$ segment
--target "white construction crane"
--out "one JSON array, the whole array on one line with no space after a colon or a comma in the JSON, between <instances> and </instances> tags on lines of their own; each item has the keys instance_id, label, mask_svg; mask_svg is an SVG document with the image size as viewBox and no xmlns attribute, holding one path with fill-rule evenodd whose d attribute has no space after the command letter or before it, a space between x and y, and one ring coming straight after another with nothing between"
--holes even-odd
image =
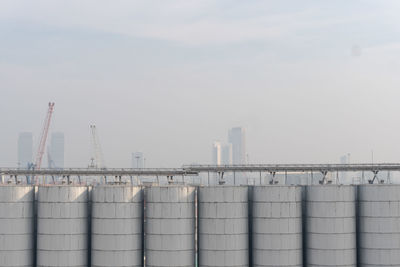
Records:
<instances>
[{"instance_id":1,"label":"white construction crane","mask_svg":"<svg viewBox=\"0 0 400 267\"><path fill-rule=\"evenodd\" d=\"M90 165L89 164L89 168L104 169L106 168L104 159L100 143L98 136L97 129L95 125L90 125L91 136L93 149L93 152Z\"/></svg>"}]
</instances>

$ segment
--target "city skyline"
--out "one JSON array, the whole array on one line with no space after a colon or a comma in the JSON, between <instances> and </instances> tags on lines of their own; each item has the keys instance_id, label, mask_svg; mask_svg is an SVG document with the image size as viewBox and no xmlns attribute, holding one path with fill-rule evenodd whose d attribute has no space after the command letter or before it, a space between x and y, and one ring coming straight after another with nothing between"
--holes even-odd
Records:
<instances>
[{"instance_id":1,"label":"city skyline","mask_svg":"<svg viewBox=\"0 0 400 267\"><path fill-rule=\"evenodd\" d=\"M214 141L212 149L212 158L211 162L215 165L229 165L233 164L237 165L242 164L242 165L248 163L247 160L246 144L245 135L245 129L242 127L234 127L229 129L227 137L227 142Z\"/></svg>"},{"instance_id":2,"label":"city skyline","mask_svg":"<svg viewBox=\"0 0 400 267\"><path fill-rule=\"evenodd\" d=\"M5 0L0 2L1 39L0 46L1 113L0 166L16 166L18 155L16 145L19 132L33 132L35 137L40 133L48 102L56 102L50 130L65 133L65 167L87 167L91 158L88 125L95 124L101 132L101 143L108 167L131 167L131 153L139 149L149 156L146 165L150 167L167 167L185 164L210 162L210 146L214 140L226 140L226 129L239 125L247 129L246 148L250 163L334 163L342 155L349 152L353 162L370 162L373 149L375 162L400 162L400 143L397 136L400 126L397 121L400 78L397 71L400 60L399 1L250 1L176 1L154 2L118 1L112 5L102 0L83 3L69 1L62 7L53 1L44 0L39 3Z\"/></svg>"}]
</instances>

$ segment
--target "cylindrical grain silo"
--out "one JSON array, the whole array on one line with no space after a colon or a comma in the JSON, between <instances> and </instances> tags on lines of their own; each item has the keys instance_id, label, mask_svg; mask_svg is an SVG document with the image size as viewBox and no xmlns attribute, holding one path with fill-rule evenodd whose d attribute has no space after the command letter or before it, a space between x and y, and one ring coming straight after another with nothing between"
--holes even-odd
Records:
<instances>
[{"instance_id":1,"label":"cylindrical grain silo","mask_svg":"<svg viewBox=\"0 0 400 267\"><path fill-rule=\"evenodd\" d=\"M385 185L363 185L359 186L359 238L360 266L400 266L400 185Z\"/></svg>"},{"instance_id":2,"label":"cylindrical grain silo","mask_svg":"<svg viewBox=\"0 0 400 267\"><path fill-rule=\"evenodd\" d=\"M199 266L224 266L249 267L249 262L248 197L248 187L240 186L215 186L211 187L203 187L199 188L198 200L199 210Z\"/></svg>"},{"instance_id":3,"label":"cylindrical grain silo","mask_svg":"<svg viewBox=\"0 0 400 267\"><path fill-rule=\"evenodd\" d=\"M37 267L54 267L58 266L81 267L87 267L88 263L88 187L84 186L72 186L66 185L64 186L40 186L38 192L37 239Z\"/></svg>"},{"instance_id":4,"label":"cylindrical grain silo","mask_svg":"<svg viewBox=\"0 0 400 267\"><path fill-rule=\"evenodd\" d=\"M0 266L21 266L30 267L34 265L34 186L4 185L0 185Z\"/></svg>"},{"instance_id":5,"label":"cylindrical grain silo","mask_svg":"<svg viewBox=\"0 0 400 267\"><path fill-rule=\"evenodd\" d=\"M92 212L91 223L92 227L91 244L91 262L93 267L127 267L142 266L142 189L139 187L125 186L95 186L92 191Z\"/></svg>"},{"instance_id":6,"label":"cylindrical grain silo","mask_svg":"<svg viewBox=\"0 0 400 267\"><path fill-rule=\"evenodd\" d=\"M307 266L357 266L356 229L356 187L352 186L334 185L316 185L307 187L306 198L306 248Z\"/></svg>"},{"instance_id":7,"label":"cylindrical grain silo","mask_svg":"<svg viewBox=\"0 0 400 267\"><path fill-rule=\"evenodd\" d=\"M145 218L146 222L145 231L145 251L146 267L170 267L175 267L184 266L191 267L195 265L195 188L183 186L158 186L156 187L147 187L145 190L145 203L146 207Z\"/></svg>"},{"instance_id":8,"label":"cylindrical grain silo","mask_svg":"<svg viewBox=\"0 0 400 267\"><path fill-rule=\"evenodd\" d=\"M302 216L301 187L297 186L258 186L253 188L252 201L252 233L253 267L270 266L302 266Z\"/></svg>"}]
</instances>

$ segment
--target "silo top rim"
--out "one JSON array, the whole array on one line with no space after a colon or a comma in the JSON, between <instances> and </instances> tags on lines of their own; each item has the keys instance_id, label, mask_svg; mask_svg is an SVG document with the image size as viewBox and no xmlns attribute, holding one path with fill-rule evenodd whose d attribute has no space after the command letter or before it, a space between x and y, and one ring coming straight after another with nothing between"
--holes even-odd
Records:
<instances>
[{"instance_id":1,"label":"silo top rim","mask_svg":"<svg viewBox=\"0 0 400 267\"><path fill-rule=\"evenodd\" d=\"M96 185L92 187L97 188L140 188L144 186L136 185Z\"/></svg>"},{"instance_id":2,"label":"silo top rim","mask_svg":"<svg viewBox=\"0 0 400 267\"><path fill-rule=\"evenodd\" d=\"M25 184L27 185L13 184L0 184L0 187L33 187L33 185L29 185Z\"/></svg>"},{"instance_id":3,"label":"silo top rim","mask_svg":"<svg viewBox=\"0 0 400 267\"><path fill-rule=\"evenodd\" d=\"M183 185L152 185L146 186L146 185L142 187L151 188L194 188L197 186ZM135 187L134 185L133 187Z\"/></svg>"},{"instance_id":4,"label":"silo top rim","mask_svg":"<svg viewBox=\"0 0 400 267\"><path fill-rule=\"evenodd\" d=\"M251 186L241 185L214 185L210 186L206 185L202 185L198 187L205 188L247 188Z\"/></svg>"},{"instance_id":5,"label":"silo top rim","mask_svg":"<svg viewBox=\"0 0 400 267\"><path fill-rule=\"evenodd\" d=\"M307 185L304 187L353 187L357 185L343 184L327 184L321 185L317 184L319 185L313 184L315 185Z\"/></svg>"},{"instance_id":6,"label":"silo top rim","mask_svg":"<svg viewBox=\"0 0 400 267\"><path fill-rule=\"evenodd\" d=\"M400 184L363 184L358 186L367 187L375 187L373 186L377 187L379 186L382 187L400 187Z\"/></svg>"},{"instance_id":7,"label":"silo top rim","mask_svg":"<svg viewBox=\"0 0 400 267\"><path fill-rule=\"evenodd\" d=\"M279 188L300 188L304 186L301 185L253 185L248 187L252 187L257 188L255 187L264 188L276 188L274 187Z\"/></svg>"},{"instance_id":8,"label":"silo top rim","mask_svg":"<svg viewBox=\"0 0 400 267\"><path fill-rule=\"evenodd\" d=\"M86 187L90 187L87 185L65 185L67 184L63 185L58 185L48 184L46 185L40 185L37 187L42 187L44 188L51 187L55 188L53 187L75 187L79 188Z\"/></svg>"}]
</instances>

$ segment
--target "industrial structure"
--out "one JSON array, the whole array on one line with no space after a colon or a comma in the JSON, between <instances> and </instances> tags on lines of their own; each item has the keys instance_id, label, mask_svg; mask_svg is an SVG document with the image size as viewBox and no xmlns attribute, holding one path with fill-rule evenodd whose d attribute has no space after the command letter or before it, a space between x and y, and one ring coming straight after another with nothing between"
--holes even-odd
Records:
<instances>
[{"instance_id":1,"label":"industrial structure","mask_svg":"<svg viewBox=\"0 0 400 267\"><path fill-rule=\"evenodd\" d=\"M78 266L114 267L129 266L317 266L399 266L400 222L399 218L400 186L380 184L370 185L328 185L294 186L273 185L261 186L203 186L197 187L176 185L164 186L103 185L97 186L67 185L26 185L2 184L0 190L0 266L31 266L35 267Z\"/></svg>"},{"instance_id":2,"label":"industrial structure","mask_svg":"<svg viewBox=\"0 0 400 267\"><path fill-rule=\"evenodd\" d=\"M185 177L191 177L198 176L202 174L207 176L207 182L199 184L211 185L211 179L217 179L216 184L224 184L226 175L229 174L233 177L234 185L238 184L236 180L236 175L245 173L256 174L254 185L261 185L281 183L286 184L288 175L292 174L309 173L311 177L315 176L320 184L334 183L339 184L343 183L339 178L339 172L360 172L364 175L370 174L370 179L365 183L388 183L389 179L383 179L378 175L381 173L400 172L400 163L382 163L376 164L369 163L365 164L258 164L236 165L185 165L181 168L89 168L40 169L0 168L0 176L14 180L18 183L29 183L28 176L58 176L68 180L75 177L82 181L81 177L92 176L96 176L102 178L110 178L110 182L121 182L124 178L133 184L133 176L149 177L153 177L155 183L159 183L159 178L166 177L169 183L173 183L179 180L181 183L185 183ZM277 181L278 174L283 177L282 182ZM335 179L328 179L328 176L333 177ZM289 184L296 184L294 181Z\"/></svg>"},{"instance_id":3,"label":"industrial structure","mask_svg":"<svg viewBox=\"0 0 400 267\"><path fill-rule=\"evenodd\" d=\"M54 104L50 102L48 105L48 109L44 123L41 135L37 153L35 159L35 163L34 168L38 170L40 170L43 157L43 156L45 152L46 143L50 125L51 119L54 109L55 102Z\"/></svg>"},{"instance_id":4,"label":"industrial structure","mask_svg":"<svg viewBox=\"0 0 400 267\"><path fill-rule=\"evenodd\" d=\"M91 160L89 167L90 168L100 169L104 169L107 167L106 166L100 142L97 129L95 125L90 125L90 129L92 145L92 150L93 148Z\"/></svg>"}]
</instances>

